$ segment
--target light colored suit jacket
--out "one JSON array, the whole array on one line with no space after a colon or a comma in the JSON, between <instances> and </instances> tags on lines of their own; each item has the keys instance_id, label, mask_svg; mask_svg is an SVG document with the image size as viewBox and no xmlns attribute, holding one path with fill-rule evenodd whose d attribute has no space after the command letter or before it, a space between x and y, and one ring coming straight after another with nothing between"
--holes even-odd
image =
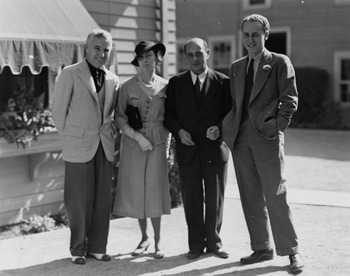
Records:
<instances>
[{"instance_id":1,"label":"light colored suit jacket","mask_svg":"<svg viewBox=\"0 0 350 276\"><path fill-rule=\"evenodd\" d=\"M62 151L64 160L71 162L88 162L93 158L101 141L104 150L107 158L110 162L114 162L114 134L111 126L119 82L119 77L105 68L102 69L106 72L104 81L105 97L104 106L102 115L95 85L86 60L84 60L79 63L65 67L62 71L55 85L53 99L52 112L56 127L63 140Z\"/></svg>"},{"instance_id":2,"label":"light colored suit jacket","mask_svg":"<svg viewBox=\"0 0 350 276\"><path fill-rule=\"evenodd\" d=\"M286 55L274 53L264 49L264 53L261 59L255 78L248 109L250 120L258 132L266 139L275 139L278 135L278 131L284 131L290 123L293 113L297 110L298 100L298 94L296 85L295 72L290 60ZM248 57L246 56L236 61L231 65L229 77L230 77L230 85L232 100L232 109L223 121L223 138L232 150L240 126L243 108L245 79Z\"/></svg>"}]
</instances>

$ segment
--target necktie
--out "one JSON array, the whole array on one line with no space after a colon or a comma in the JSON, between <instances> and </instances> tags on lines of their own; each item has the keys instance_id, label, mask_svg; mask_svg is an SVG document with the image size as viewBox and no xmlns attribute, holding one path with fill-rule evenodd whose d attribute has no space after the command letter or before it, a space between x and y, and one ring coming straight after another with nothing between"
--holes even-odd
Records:
<instances>
[{"instance_id":1,"label":"necktie","mask_svg":"<svg viewBox=\"0 0 350 276\"><path fill-rule=\"evenodd\" d=\"M200 110L201 102L201 96L200 83L198 75L197 77L194 88L195 88L195 95L196 103L196 107L198 111Z\"/></svg>"},{"instance_id":2,"label":"necktie","mask_svg":"<svg viewBox=\"0 0 350 276\"><path fill-rule=\"evenodd\" d=\"M248 117L249 116L248 111L248 107L252 89L254 81L254 59L252 58L249 65L248 71L246 75L245 82L244 98L243 109L242 120L241 122L245 121Z\"/></svg>"},{"instance_id":3,"label":"necktie","mask_svg":"<svg viewBox=\"0 0 350 276\"><path fill-rule=\"evenodd\" d=\"M99 92L103 84L103 74L102 70L98 69L96 71L96 86L97 92Z\"/></svg>"},{"instance_id":4,"label":"necktie","mask_svg":"<svg viewBox=\"0 0 350 276\"><path fill-rule=\"evenodd\" d=\"M195 88L196 96L199 96L200 92L200 83L198 75L195 83Z\"/></svg>"},{"instance_id":5,"label":"necktie","mask_svg":"<svg viewBox=\"0 0 350 276\"><path fill-rule=\"evenodd\" d=\"M254 59L251 59L248 70L246 77L245 84L245 94L249 94L249 98L248 99L249 101L251 91L253 86L254 80Z\"/></svg>"}]
</instances>

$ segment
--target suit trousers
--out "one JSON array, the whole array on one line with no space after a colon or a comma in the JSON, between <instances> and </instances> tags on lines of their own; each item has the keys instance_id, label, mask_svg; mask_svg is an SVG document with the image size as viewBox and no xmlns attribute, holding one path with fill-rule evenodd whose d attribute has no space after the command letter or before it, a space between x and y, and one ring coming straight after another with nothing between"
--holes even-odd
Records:
<instances>
[{"instance_id":1,"label":"suit trousers","mask_svg":"<svg viewBox=\"0 0 350 276\"><path fill-rule=\"evenodd\" d=\"M213 164L203 154L197 153L189 163L179 165L181 184L181 189L186 220L188 228L188 237L189 249L203 251L205 247L211 250L215 250L222 247L222 243L219 234L222 223L224 199L224 195L226 180L226 163L218 164Z\"/></svg>"},{"instance_id":2,"label":"suit trousers","mask_svg":"<svg viewBox=\"0 0 350 276\"><path fill-rule=\"evenodd\" d=\"M79 163L65 162L65 184L64 195L65 207L67 212L71 234L70 245L70 251L73 256L83 256L86 252L99 253L106 253L106 249L109 229L110 209L111 207L110 202L112 181L113 163L108 161L106 157L101 142L93 159L85 163Z\"/></svg>"},{"instance_id":3,"label":"suit trousers","mask_svg":"<svg viewBox=\"0 0 350 276\"><path fill-rule=\"evenodd\" d=\"M298 249L298 242L296 233L293 225L291 212L287 200L287 193L285 184L284 167L284 135L281 131L276 139L267 139L260 135L252 124L249 118L242 123L232 151L233 160L244 214L250 236L251 247L253 251L272 248L269 231L272 230L273 237L277 255L283 256L297 253Z\"/></svg>"}]
</instances>

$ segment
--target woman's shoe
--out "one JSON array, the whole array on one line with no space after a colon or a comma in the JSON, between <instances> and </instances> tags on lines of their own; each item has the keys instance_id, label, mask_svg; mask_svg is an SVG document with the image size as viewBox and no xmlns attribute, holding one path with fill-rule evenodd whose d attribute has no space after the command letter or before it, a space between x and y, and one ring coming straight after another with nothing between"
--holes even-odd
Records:
<instances>
[{"instance_id":1,"label":"woman's shoe","mask_svg":"<svg viewBox=\"0 0 350 276\"><path fill-rule=\"evenodd\" d=\"M159 249L155 251L154 258L156 259L160 259L164 258L165 255L163 251Z\"/></svg>"},{"instance_id":2,"label":"woman's shoe","mask_svg":"<svg viewBox=\"0 0 350 276\"><path fill-rule=\"evenodd\" d=\"M134 256L138 256L142 254L146 251L147 251L148 247L150 246L150 242L148 241L141 241L140 243L131 255Z\"/></svg>"}]
</instances>

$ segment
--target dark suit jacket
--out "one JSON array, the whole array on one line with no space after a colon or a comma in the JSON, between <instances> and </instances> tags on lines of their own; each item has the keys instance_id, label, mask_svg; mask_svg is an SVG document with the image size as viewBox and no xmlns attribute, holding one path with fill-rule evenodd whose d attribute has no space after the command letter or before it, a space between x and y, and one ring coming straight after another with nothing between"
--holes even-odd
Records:
<instances>
[{"instance_id":1,"label":"dark suit jacket","mask_svg":"<svg viewBox=\"0 0 350 276\"><path fill-rule=\"evenodd\" d=\"M226 145L223 141L221 135L215 142L205 137L208 128L215 125L221 127L222 120L230 109L231 105L231 101L228 77L221 73L209 69L206 80L201 93L205 93L200 110L196 109L194 92L194 88L191 77L190 71L187 71L171 78L167 88L167 97L165 103L165 125L176 139L176 147L177 159L179 164L186 164L191 161L194 155L200 152L206 156L211 163L218 164L227 162L229 152ZM178 133L181 128L189 132L195 144L194 146L188 146L181 143Z\"/></svg>"},{"instance_id":2,"label":"dark suit jacket","mask_svg":"<svg viewBox=\"0 0 350 276\"><path fill-rule=\"evenodd\" d=\"M254 85L252 89L248 110L250 119L258 132L267 139L275 139L278 135L278 131L284 131L288 126L293 114L297 110L298 96L294 69L288 57L284 55L270 52L265 49L256 74ZM243 108L245 79L248 57L243 57L232 64L230 70L230 82L232 101L232 109L226 117L223 123L223 137L228 146L232 149L239 130Z\"/></svg>"}]
</instances>

